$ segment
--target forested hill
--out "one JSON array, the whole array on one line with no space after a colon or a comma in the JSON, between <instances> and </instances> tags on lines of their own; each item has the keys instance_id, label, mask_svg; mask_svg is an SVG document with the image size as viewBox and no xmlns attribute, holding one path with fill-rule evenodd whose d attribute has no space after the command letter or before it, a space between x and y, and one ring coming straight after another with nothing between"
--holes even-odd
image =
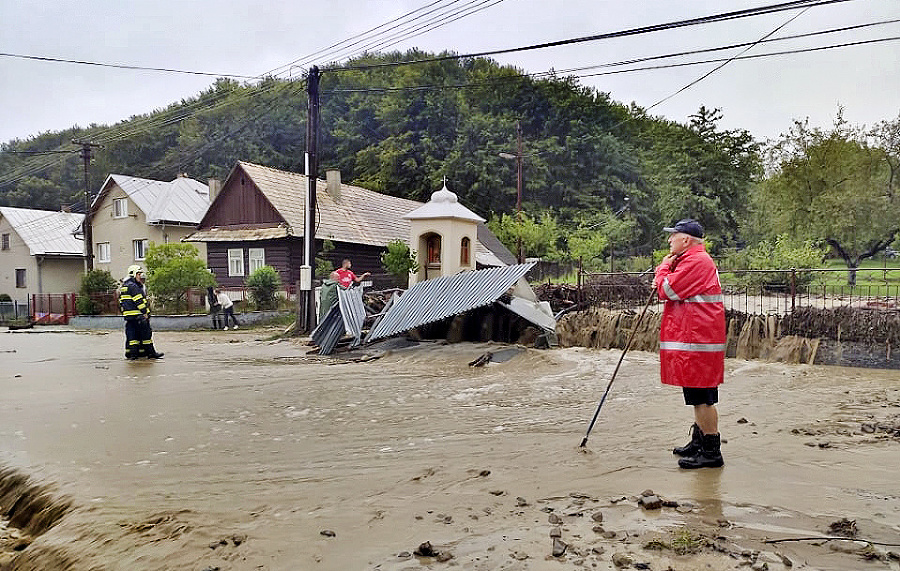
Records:
<instances>
[{"instance_id":1,"label":"forested hill","mask_svg":"<svg viewBox=\"0 0 900 571\"><path fill-rule=\"evenodd\" d=\"M430 53L414 52L369 55L337 67L322 69L319 153L320 178L327 167L340 169L344 182L395 195L425 201L444 180L466 206L488 218L516 209L516 162L498 154L516 154L517 122L522 128L524 176L523 208L534 216L550 211L563 226L600 226L615 213L632 222L638 235L658 232L660 224L687 214L701 218L712 232L728 239L744 207L743 198L759 167L756 145L746 131L720 131L717 112L701 107L688 125L647 116L641 109L619 103L566 77L534 77L484 58L407 63L435 57ZM84 169L73 138L100 144L90 168L91 190L95 193L109 172L169 181L181 173L202 181L210 177L224 178L239 159L293 172L303 172L307 109L306 82L270 79L250 85L220 79L197 97L115 124L69 129L4 143L0 155L0 204L41 209L74 208L83 203ZM72 153L37 154L33 151L68 151Z\"/></svg>"}]
</instances>

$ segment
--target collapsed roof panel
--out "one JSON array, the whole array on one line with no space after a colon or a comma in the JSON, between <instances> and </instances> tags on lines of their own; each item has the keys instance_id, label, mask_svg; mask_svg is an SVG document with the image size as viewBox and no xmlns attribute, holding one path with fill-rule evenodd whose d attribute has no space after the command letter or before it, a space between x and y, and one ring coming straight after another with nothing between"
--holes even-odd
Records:
<instances>
[{"instance_id":1,"label":"collapsed roof panel","mask_svg":"<svg viewBox=\"0 0 900 571\"><path fill-rule=\"evenodd\" d=\"M394 302L377 325L370 331L365 340L367 342L401 333L411 329L480 307L488 305L496 301L533 267L534 263L516 265L466 272L419 282L404 293Z\"/></svg>"}]
</instances>

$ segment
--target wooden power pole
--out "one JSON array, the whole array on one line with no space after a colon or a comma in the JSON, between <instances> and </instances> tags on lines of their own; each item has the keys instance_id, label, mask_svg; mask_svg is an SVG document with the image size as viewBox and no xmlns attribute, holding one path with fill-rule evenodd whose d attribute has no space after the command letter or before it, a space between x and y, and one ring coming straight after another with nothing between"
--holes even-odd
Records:
<instances>
[{"instance_id":1,"label":"wooden power pole","mask_svg":"<svg viewBox=\"0 0 900 571\"><path fill-rule=\"evenodd\" d=\"M87 141L73 140L72 143L81 146L80 157L82 158L84 167L84 208L83 231L84 244L85 268L85 272L93 270L92 224L91 199L89 170L89 166L92 159L92 148L97 147L101 147L101 145Z\"/></svg>"}]
</instances>

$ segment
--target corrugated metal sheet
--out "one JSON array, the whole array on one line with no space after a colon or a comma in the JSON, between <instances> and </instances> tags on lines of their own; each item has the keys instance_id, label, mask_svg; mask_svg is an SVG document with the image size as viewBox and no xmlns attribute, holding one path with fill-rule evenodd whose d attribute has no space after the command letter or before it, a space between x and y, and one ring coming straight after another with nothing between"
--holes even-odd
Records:
<instances>
[{"instance_id":1,"label":"corrugated metal sheet","mask_svg":"<svg viewBox=\"0 0 900 571\"><path fill-rule=\"evenodd\" d=\"M338 286L338 304L343 320L344 329L352 335L354 339L350 346L351 348L359 345L362 341L362 327L366 317L366 312L362 297L363 291L362 287L355 287L347 289Z\"/></svg>"},{"instance_id":2,"label":"corrugated metal sheet","mask_svg":"<svg viewBox=\"0 0 900 571\"><path fill-rule=\"evenodd\" d=\"M534 262L519 265L465 272L451 276L445 276L417 283L398 298L375 328L371 330L365 340L366 342L400 333L410 329L493 303L505 293L534 266Z\"/></svg>"},{"instance_id":3,"label":"corrugated metal sheet","mask_svg":"<svg viewBox=\"0 0 900 571\"><path fill-rule=\"evenodd\" d=\"M83 214L7 207L0 207L0 215L7 220L10 225L28 247L31 255L83 256L84 252L84 242L74 236L73 232L79 230L84 218Z\"/></svg>"},{"instance_id":4,"label":"corrugated metal sheet","mask_svg":"<svg viewBox=\"0 0 900 571\"><path fill-rule=\"evenodd\" d=\"M335 304L329 311L324 318L318 325L311 335L311 340L313 344L319 347L319 354L323 355L327 355L331 353L338 342L345 332L344 324L339 305Z\"/></svg>"}]
</instances>

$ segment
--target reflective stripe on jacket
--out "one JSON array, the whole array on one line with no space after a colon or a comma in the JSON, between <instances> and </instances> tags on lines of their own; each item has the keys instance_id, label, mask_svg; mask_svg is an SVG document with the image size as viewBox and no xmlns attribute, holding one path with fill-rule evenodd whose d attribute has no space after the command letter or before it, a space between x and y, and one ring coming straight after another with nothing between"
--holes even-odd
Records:
<instances>
[{"instance_id":1,"label":"reflective stripe on jacket","mask_svg":"<svg viewBox=\"0 0 900 571\"><path fill-rule=\"evenodd\" d=\"M661 379L664 384L686 387L703 388L715 387L723 382L726 339L724 300L718 274L714 263L702 244L697 244L688 249L678 260L674 271L667 265L660 264L655 271L655 284L659 298L665 301L661 328L660 345Z\"/></svg>"},{"instance_id":2,"label":"reflective stripe on jacket","mask_svg":"<svg viewBox=\"0 0 900 571\"><path fill-rule=\"evenodd\" d=\"M123 317L127 320L133 320L149 313L143 286L133 278L128 278L122 285L119 291L119 304Z\"/></svg>"}]
</instances>

